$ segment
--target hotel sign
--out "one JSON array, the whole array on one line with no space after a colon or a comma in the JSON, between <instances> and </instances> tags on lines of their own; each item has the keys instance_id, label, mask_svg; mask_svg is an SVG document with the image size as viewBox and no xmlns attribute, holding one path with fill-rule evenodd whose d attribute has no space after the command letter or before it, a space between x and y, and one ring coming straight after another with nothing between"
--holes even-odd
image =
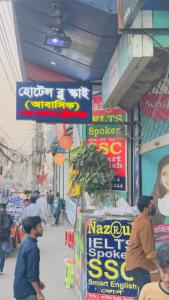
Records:
<instances>
[{"instance_id":1,"label":"hotel sign","mask_svg":"<svg viewBox=\"0 0 169 300\"><path fill-rule=\"evenodd\" d=\"M51 82L18 82L16 92L16 120L32 120L40 122L61 123L90 123L92 120L92 86L87 83L73 83Z\"/></svg>"}]
</instances>

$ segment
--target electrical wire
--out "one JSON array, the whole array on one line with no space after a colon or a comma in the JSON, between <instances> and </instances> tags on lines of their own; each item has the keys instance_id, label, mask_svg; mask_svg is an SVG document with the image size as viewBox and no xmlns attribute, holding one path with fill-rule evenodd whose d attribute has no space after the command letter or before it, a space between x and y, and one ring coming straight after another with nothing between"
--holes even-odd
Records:
<instances>
[{"instance_id":1,"label":"electrical wire","mask_svg":"<svg viewBox=\"0 0 169 300\"><path fill-rule=\"evenodd\" d=\"M3 6L2 4L1 6L4 12L4 20L3 18L0 12L0 17L2 25L2 30L1 30L2 32L5 44L6 46L7 44L7 48L9 52L9 57L13 58L12 59L12 67L14 63L13 71L14 69L15 74L17 79L18 76L19 78L19 70L17 65L15 61L15 59L13 53L13 48L11 47L11 43L8 38L9 36L9 34L7 34L4 22L5 19L6 20L6 24L11 35L11 29L7 19L6 16ZM16 50L17 53L16 43L15 40L13 44L15 50ZM13 34L13 38L15 35L15 31ZM5 35L5 39L4 37Z\"/></svg>"},{"instance_id":2,"label":"electrical wire","mask_svg":"<svg viewBox=\"0 0 169 300\"><path fill-rule=\"evenodd\" d=\"M3 68L5 74L8 82L10 86L12 92L15 98L15 91L13 86L12 85L7 72L4 64L0 56L0 61Z\"/></svg>"},{"instance_id":3,"label":"electrical wire","mask_svg":"<svg viewBox=\"0 0 169 300\"><path fill-rule=\"evenodd\" d=\"M4 52L6 56L11 72L11 73L13 77L15 83L17 80L17 76L14 69L13 64L11 61L9 49L9 47L6 42L7 36L6 38L6 34L1 27L0 25L0 29L1 35L0 33L1 44L4 50ZM0 13L0 18L2 23L2 18ZM13 59L14 61L14 58Z\"/></svg>"},{"instance_id":4,"label":"electrical wire","mask_svg":"<svg viewBox=\"0 0 169 300\"><path fill-rule=\"evenodd\" d=\"M5 158L13 163L15 162L7 155L6 155L4 151L0 148L0 152L2 153Z\"/></svg>"},{"instance_id":5,"label":"electrical wire","mask_svg":"<svg viewBox=\"0 0 169 300\"><path fill-rule=\"evenodd\" d=\"M14 28L15 25L13 21L13 15L12 11L11 2L8 1L6 4L6 7L8 12L8 16L10 20L10 22L13 28ZM14 37L11 30L11 26L8 24L8 20L5 12L5 7L4 9L3 3L1 4L3 9L5 18L6 20L7 25L9 25L8 27L10 34L11 38L13 41L13 46L17 52L17 48L16 46Z\"/></svg>"},{"instance_id":6,"label":"electrical wire","mask_svg":"<svg viewBox=\"0 0 169 300\"><path fill-rule=\"evenodd\" d=\"M7 43L11 53L12 58L12 62L13 61L15 66L14 70L16 71L16 75L18 76L16 76L19 80L20 75L19 68L18 70L18 65L16 64L15 59L13 53L13 48L12 50L13 46L16 51L17 52L18 52L17 49L16 42L14 38L15 36L15 30L12 35L11 26L9 24L5 11L3 4L2 7L4 15L8 29L10 33L11 39L12 37L13 43L12 47L11 49L11 44L8 39L7 37ZM5 26L2 18L2 22L5 34L6 34L6 31ZM15 24L14 26L14 22L12 22L12 25L14 29Z\"/></svg>"}]
</instances>

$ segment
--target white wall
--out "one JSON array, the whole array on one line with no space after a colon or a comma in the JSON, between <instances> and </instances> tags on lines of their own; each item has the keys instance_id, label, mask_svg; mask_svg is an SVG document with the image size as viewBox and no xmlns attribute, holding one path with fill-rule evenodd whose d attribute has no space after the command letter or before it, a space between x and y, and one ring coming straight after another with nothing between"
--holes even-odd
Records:
<instances>
[{"instance_id":1,"label":"white wall","mask_svg":"<svg viewBox=\"0 0 169 300\"><path fill-rule=\"evenodd\" d=\"M25 150L29 151L31 144L32 135L33 131L33 122L16 121L16 97L15 93L16 87L16 81L21 81L22 79L21 69L18 49L15 31L14 19L12 9L12 5L10 0L6 1L0 1L0 92L0 136L5 137L9 146L15 149L22 146Z\"/></svg>"}]
</instances>

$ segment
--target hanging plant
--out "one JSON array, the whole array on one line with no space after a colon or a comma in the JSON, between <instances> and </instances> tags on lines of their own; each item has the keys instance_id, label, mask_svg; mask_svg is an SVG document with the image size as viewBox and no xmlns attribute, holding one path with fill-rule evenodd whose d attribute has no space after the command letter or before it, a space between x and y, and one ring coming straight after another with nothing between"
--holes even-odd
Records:
<instances>
[{"instance_id":1,"label":"hanging plant","mask_svg":"<svg viewBox=\"0 0 169 300\"><path fill-rule=\"evenodd\" d=\"M97 146L93 144L86 144L84 141L81 145L72 150L71 149L70 161L70 165L73 170L78 170L77 174L74 179L74 183L80 184L81 186L82 193L86 192L90 195L93 194L96 202L104 202L104 193L107 191L112 189L112 181L114 176L114 172L110 169L107 157L103 153L102 151L98 150Z\"/></svg>"}]
</instances>

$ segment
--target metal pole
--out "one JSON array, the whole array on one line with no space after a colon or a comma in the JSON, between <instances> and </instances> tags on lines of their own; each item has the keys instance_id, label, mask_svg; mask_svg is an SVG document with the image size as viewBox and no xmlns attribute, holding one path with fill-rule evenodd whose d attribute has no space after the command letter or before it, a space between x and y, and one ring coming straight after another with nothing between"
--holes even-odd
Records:
<instances>
[{"instance_id":1,"label":"metal pole","mask_svg":"<svg viewBox=\"0 0 169 300\"><path fill-rule=\"evenodd\" d=\"M63 198L64 200L65 188L64 186L65 186L64 173L64 163L63 166Z\"/></svg>"},{"instance_id":2,"label":"metal pole","mask_svg":"<svg viewBox=\"0 0 169 300\"><path fill-rule=\"evenodd\" d=\"M118 0L118 26L119 30L125 29L124 28L124 24L123 9L123 0Z\"/></svg>"}]
</instances>

